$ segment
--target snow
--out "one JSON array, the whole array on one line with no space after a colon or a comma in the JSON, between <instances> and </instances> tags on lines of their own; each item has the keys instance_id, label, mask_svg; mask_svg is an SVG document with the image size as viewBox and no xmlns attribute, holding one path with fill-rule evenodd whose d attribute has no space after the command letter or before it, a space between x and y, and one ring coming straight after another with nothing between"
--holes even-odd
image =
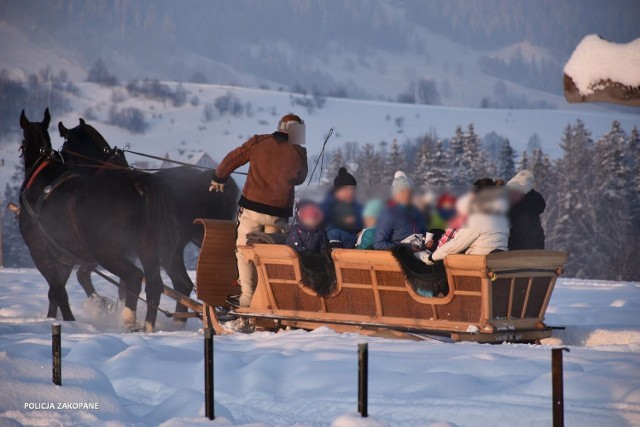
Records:
<instances>
[{"instance_id":1,"label":"snow","mask_svg":"<svg viewBox=\"0 0 640 427\"><path fill-rule=\"evenodd\" d=\"M0 385L0 425L142 425L180 426L185 425L260 426L433 426L518 425L522 427L551 424L550 346L567 345L572 351L565 354L565 405L567 426L640 425L640 283L560 279L551 301L546 323L555 326L566 326L541 346L513 345L450 344L437 341L404 341L337 333L329 329L215 337L216 420L212 423L204 418L203 391L203 340L200 322L191 318L183 329L164 317L158 321L159 332L152 334L125 334L119 329L117 312L110 316L99 316L86 300L80 287L72 279L67 286L77 322L62 322L63 386L51 385L51 320L43 318L47 305L47 285L36 270L0 270ZM357 343L369 342L370 371L369 418L364 420L357 416ZM98 404L99 410L71 410L25 409L25 403L44 404L51 402ZM115 288L100 278L95 285L104 296L115 297ZM163 298L162 307L172 308L173 302Z\"/></svg>"},{"instance_id":2,"label":"snow","mask_svg":"<svg viewBox=\"0 0 640 427\"><path fill-rule=\"evenodd\" d=\"M594 34L585 37L578 45L571 56L564 69L565 74L570 76L581 94L586 95L594 93L599 83L608 80L632 87L640 87L640 38L625 44L620 44L607 41Z\"/></svg>"}]
</instances>

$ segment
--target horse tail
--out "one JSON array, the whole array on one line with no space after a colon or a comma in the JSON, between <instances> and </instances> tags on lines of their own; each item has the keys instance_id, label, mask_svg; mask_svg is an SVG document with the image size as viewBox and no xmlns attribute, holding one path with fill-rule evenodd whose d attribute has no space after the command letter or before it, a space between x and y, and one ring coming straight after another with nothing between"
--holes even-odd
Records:
<instances>
[{"instance_id":1,"label":"horse tail","mask_svg":"<svg viewBox=\"0 0 640 427\"><path fill-rule=\"evenodd\" d=\"M136 188L145 200L145 225L144 232L145 240L155 245L158 250L160 260L164 265L168 265L176 254L179 236L176 215L175 206L172 193L169 187L159 179L150 174L140 174L135 181Z\"/></svg>"}]
</instances>

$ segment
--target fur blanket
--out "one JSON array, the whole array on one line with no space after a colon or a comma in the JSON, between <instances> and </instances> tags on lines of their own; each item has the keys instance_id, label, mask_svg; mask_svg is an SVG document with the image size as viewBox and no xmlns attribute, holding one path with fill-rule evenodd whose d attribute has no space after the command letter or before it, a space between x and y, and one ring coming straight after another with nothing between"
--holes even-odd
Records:
<instances>
[{"instance_id":1,"label":"fur blanket","mask_svg":"<svg viewBox=\"0 0 640 427\"><path fill-rule=\"evenodd\" d=\"M334 264L328 253L299 252L298 255L304 284L315 291L320 297L325 297L333 293L336 287L336 280Z\"/></svg>"},{"instance_id":2,"label":"fur blanket","mask_svg":"<svg viewBox=\"0 0 640 427\"><path fill-rule=\"evenodd\" d=\"M392 251L393 256L399 263L406 279L417 293L421 295L428 295L430 292L434 297L440 294L446 295L449 291L445 267L443 262L437 262L433 265L429 266L416 258L408 245L398 245Z\"/></svg>"},{"instance_id":3,"label":"fur blanket","mask_svg":"<svg viewBox=\"0 0 640 427\"><path fill-rule=\"evenodd\" d=\"M247 234L247 245L260 244L285 244L288 234L268 233L263 232L257 231L259 232L251 232Z\"/></svg>"}]
</instances>

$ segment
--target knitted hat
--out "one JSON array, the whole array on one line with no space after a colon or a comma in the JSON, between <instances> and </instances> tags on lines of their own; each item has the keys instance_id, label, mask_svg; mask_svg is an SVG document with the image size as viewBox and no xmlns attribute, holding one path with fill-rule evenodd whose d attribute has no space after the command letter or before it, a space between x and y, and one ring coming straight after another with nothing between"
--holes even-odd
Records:
<instances>
[{"instance_id":1,"label":"knitted hat","mask_svg":"<svg viewBox=\"0 0 640 427\"><path fill-rule=\"evenodd\" d=\"M384 201L380 199L373 199L368 201L363 209L362 216L366 218L372 218L377 219L381 213L384 207Z\"/></svg>"},{"instance_id":2,"label":"knitted hat","mask_svg":"<svg viewBox=\"0 0 640 427\"><path fill-rule=\"evenodd\" d=\"M413 183L409 177L402 171L398 171L394 174L394 178L391 186L392 190L392 194L394 195L403 190L409 189L410 191L413 187Z\"/></svg>"},{"instance_id":3,"label":"knitted hat","mask_svg":"<svg viewBox=\"0 0 640 427\"><path fill-rule=\"evenodd\" d=\"M456 197L452 194L448 193L444 193L438 198L436 206L438 208L442 208L445 204L454 205L456 204Z\"/></svg>"},{"instance_id":4,"label":"knitted hat","mask_svg":"<svg viewBox=\"0 0 640 427\"><path fill-rule=\"evenodd\" d=\"M338 188L344 186L357 186L357 182L353 175L350 174L345 167L341 167L339 170L337 175L334 180L334 187Z\"/></svg>"},{"instance_id":5,"label":"knitted hat","mask_svg":"<svg viewBox=\"0 0 640 427\"><path fill-rule=\"evenodd\" d=\"M506 185L508 189L518 191L523 194L527 194L533 189L534 183L534 176L531 171L525 169L517 173Z\"/></svg>"}]
</instances>

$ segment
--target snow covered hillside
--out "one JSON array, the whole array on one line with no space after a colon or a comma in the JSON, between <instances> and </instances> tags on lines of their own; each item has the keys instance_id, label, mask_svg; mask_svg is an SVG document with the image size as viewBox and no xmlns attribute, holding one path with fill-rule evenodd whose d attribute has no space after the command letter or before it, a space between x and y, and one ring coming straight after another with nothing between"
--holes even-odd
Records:
<instances>
[{"instance_id":1,"label":"snow covered hillside","mask_svg":"<svg viewBox=\"0 0 640 427\"><path fill-rule=\"evenodd\" d=\"M308 150L311 155L319 153L324 137L331 127L335 132L328 146L330 151L349 142L374 143L396 139L401 143L407 139L416 138L434 129L442 139L452 136L456 126L474 123L478 134L482 136L493 131L508 139L518 152L522 152L533 134L538 133L544 151L554 156L560 153L559 143L564 127L580 118L597 138L610 129L612 120L618 119L626 131L640 124L640 116L610 111L528 110L475 109L402 104L377 101L363 101L328 97L320 109L313 105L310 110L298 103L313 104L314 98L284 92L204 84L183 84L187 92L187 103L175 108L171 103L131 96L124 87L110 88L91 83L77 83L79 94L71 97L71 112L62 114L52 110L52 124L50 131L54 147L63 143L55 125L62 120L67 127L77 126L79 117L83 117L97 128L111 144L122 147L128 144L135 150L161 156L168 154L173 158L189 161L189 153L204 151L218 161L229 151L254 134L273 132L280 116L291 111L297 112L306 120ZM108 124L111 109L121 110L134 106L142 111L148 125L145 133L136 133ZM0 158L5 159L5 166L0 168L0 185L5 182L14 170L12 166L17 160L17 153L20 137L16 132L0 149ZM205 118L205 109L220 97L229 93L236 96L244 111L239 114L218 114L216 110L208 122ZM26 111L31 120L41 120L44 104L41 111ZM130 162L149 160L131 155ZM17 115L14 126L19 129ZM166 83L173 89L176 83Z\"/></svg>"},{"instance_id":2,"label":"snow covered hillside","mask_svg":"<svg viewBox=\"0 0 640 427\"><path fill-rule=\"evenodd\" d=\"M354 334L338 334L325 327L313 332L298 331L215 337L216 422L210 423L204 419L202 335L199 322L191 318L183 331L169 320L160 318L158 334L121 334L116 318L98 316L84 300L82 289L72 280L68 288L78 322L63 322L63 387L51 385L50 320L43 318L47 304L45 280L34 270L1 270L0 275L3 290L0 305L0 426L38 425L122 425L329 426L456 426L501 425L538 426L551 424L550 345L569 345L572 351L565 354L565 404L567 425L594 426L632 426L640 424L640 316L640 284L560 279L550 303L547 322L551 325L568 327L540 346L508 345L449 344L436 341L415 342L362 337ZM370 345L370 419L365 423L350 414L356 412L356 344L367 340ZM24 403L61 402L99 403L99 410L27 410ZM106 295L115 296L113 287L100 279L97 290ZM168 309L173 303L164 298L162 305Z\"/></svg>"}]
</instances>

